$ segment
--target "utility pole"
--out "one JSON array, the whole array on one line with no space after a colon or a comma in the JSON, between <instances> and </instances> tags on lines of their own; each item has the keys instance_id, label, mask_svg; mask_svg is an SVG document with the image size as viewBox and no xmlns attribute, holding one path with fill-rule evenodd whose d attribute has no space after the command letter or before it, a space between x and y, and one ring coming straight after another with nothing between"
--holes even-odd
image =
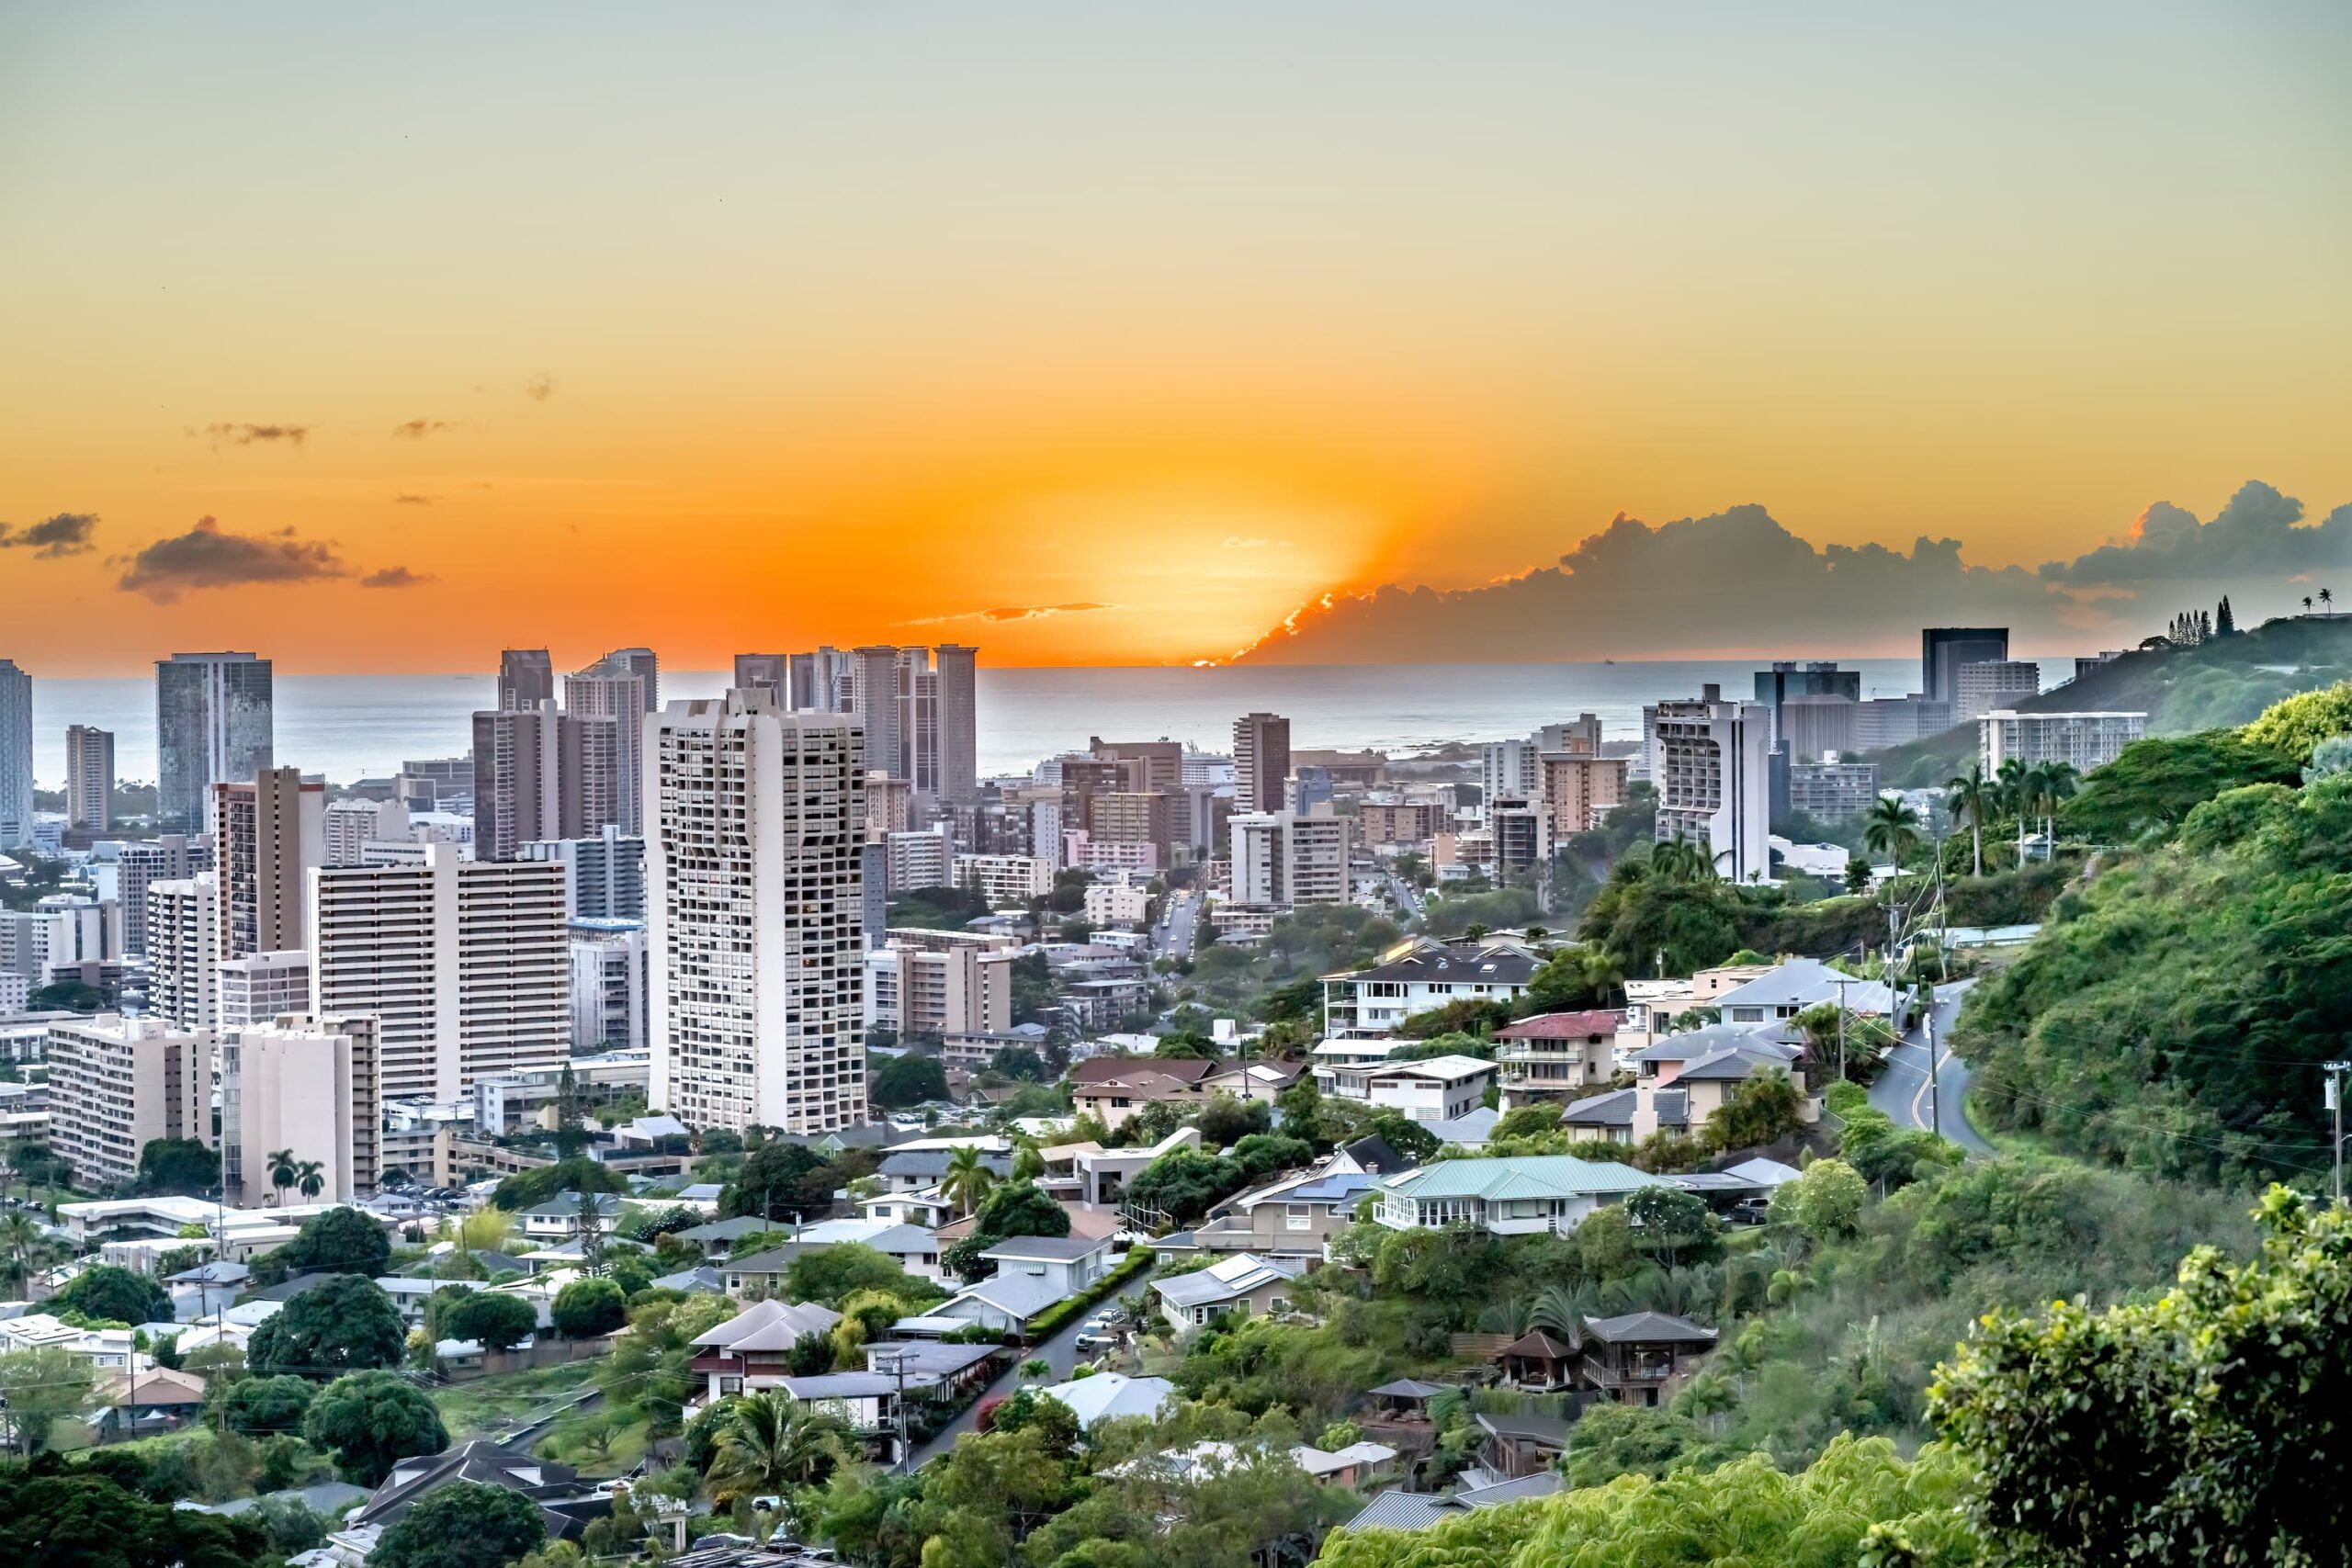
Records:
<instances>
[{"instance_id":1,"label":"utility pole","mask_svg":"<svg viewBox=\"0 0 2352 1568\"><path fill-rule=\"evenodd\" d=\"M2333 1152L2333 1201L2340 1207L2344 1201L2343 1160L2344 1138L2341 1077L2348 1069L2352 1069L2352 1062L2332 1060L2324 1065L2328 1076L2325 1088L2325 1106L2332 1111L2334 1123Z\"/></svg>"},{"instance_id":2,"label":"utility pole","mask_svg":"<svg viewBox=\"0 0 2352 1568\"><path fill-rule=\"evenodd\" d=\"M1934 992L1929 988L1928 1004L1924 1010L1924 1026L1929 1063L1931 1129L1936 1136L1940 1137L1940 1111L1939 1075L1934 1021Z\"/></svg>"},{"instance_id":3,"label":"utility pole","mask_svg":"<svg viewBox=\"0 0 2352 1568\"><path fill-rule=\"evenodd\" d=\"M1840 978L1837 983L1838 998L1838 1080L1843 1081L1847 1076L1846 1013L1846 979Z\"/></svg>"}]
</instances>

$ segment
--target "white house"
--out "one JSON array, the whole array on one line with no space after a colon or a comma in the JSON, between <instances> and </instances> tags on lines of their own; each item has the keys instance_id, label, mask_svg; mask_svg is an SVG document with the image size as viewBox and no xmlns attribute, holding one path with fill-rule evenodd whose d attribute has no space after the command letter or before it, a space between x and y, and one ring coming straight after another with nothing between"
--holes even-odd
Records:
<instances>
[{"instance_id":1,"label":"white house","mask_svg":"<svg viewBox=\"0 0 2352 1568\"><path fill-rule=\"evenodd\" d=\"M1397 1063L1385 1063L1362 1072L1363 1097L1374 1108L1396 1111L1414 1122L1433 1122L1457 1120L1481 1106L1486 1090L1496 1083L1497 1064L1467 1055L1446 1055Z\"/></svg>"},{"instance_id":2,"label":"white house","mask_svg":"<svg viewBox=\"0 0 2352 1568\"><path fill-rule=\"evenodd\" d=\"M1156 1417L1171 1410L1177 1400L1173 1383L1165 1378L1131 1376L1116 1372L1106 1372L1057 1384L1037 1391L1044 1396L1055 1398L1073 1411L1082 1429L1090 1429L1099 1421L1134 1416Z\"/></svg>"},{"instance_id":3,"label":"white house","mask_svg":"<svg viewBox=\"0 0 2352 1568\"><path fill-rule=\"evenodd\" d=\"M1854 977L1814 959L1792 959L1765 974L1722 993L1713 1001L1724 1025L1750 1027L1785 1021L1817 1006L1839 1004L1841 990L1847 1010L1883 1017L1887 1010L1887 986Z\"/></svg>"},{"instance_id":4,"label":"white house","mask_svg":"<svg viewBox=\"0 0 2352 1568\"><path fill-rule=\"evenodd\" d=\"M1022 1274L1008 1277L1001 1274L963 1288L947 1301L926 1309L922 1319L902 1320L897 1327L901 1332L922 1335L935 1322L952 1321L956 1325L978 1323L1001 1332L1025 1332L1031 1321L1069 1296L1043 1276Z\"/></svg>"},{"instance_id":5,"label":"white house","mask_svg":"<svg viewBox=\"0 0 2352 1568\"><path fill-rule=\"evenodd\" d=\"M1044 1280L1062 1299L1085 1292L1109 1270L1110 1236L1090 1237L1074 1233L1059 1237L1025 1236L1011 1238L980 1254L983 1258L998 1263L998 1278L1024 1277Z\"/></svg>"},{"instance_id":6,"label":"white house","mask_svg":"<svg viewBox=\"0 0 2352 1568\"><path fill-rule=\"evenodd\" d=\"M751 1304L745 1311L692 1340L691 1371L707 1379L706 1402L729 1394L781 1386L790 1373L790 1352L804 1336L830 1334L840 1315L815 1303L797 1304L768 1300Z\"/></svg>"},{"instance_id":7,"label":"white house","mask_svg":"<svg viewBox=\"0 0 2352 1568\"><path fill-rule=\"evenodd\" d=\"M1385 1179L1374 1218L1399 1230L1470 1223L1500 1235L1570 1231L1595 1210L1648 1186L1673 1186L1670 1181L1619 1163L1589 1161L1565 1155L1446 1160Z\"/></svg>"},{"instance_id":8,"label":"white house","mask_svg":"<svg viewBox=\"0 0 2352 1568\"><path fill-rule=\"evenodd\" d=\"M1371 968L1329 976L1324 979L1327 1039L1378 1037L1391 1034L1408 1019L1459 1000L1510 1002L1523 994L1544 960L1521 940L1491 937L1478 943L1447 943L1424 936L1392 948Z\"/></svg>"}]
</instances>

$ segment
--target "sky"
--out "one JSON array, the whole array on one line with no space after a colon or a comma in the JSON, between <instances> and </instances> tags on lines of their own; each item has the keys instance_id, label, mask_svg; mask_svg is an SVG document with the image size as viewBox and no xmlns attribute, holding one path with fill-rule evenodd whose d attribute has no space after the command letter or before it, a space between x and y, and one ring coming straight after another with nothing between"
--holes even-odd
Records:
<instances>
[{"instance_id":1,"label":"sky","mask_svg":"<svg viewBox=\"0 0 2352 1568\"><path fill-rule=\"evenodd\" d=\"M0 653L44 675L129 673L177 649L256 647L290 671L482 670L503 645L553 646L560 663L646 643L680 669L824 642L964 640L998 664L1157 663L1230 657L1306 606L1395 585L1457 592L1560 565L1622 514L1655 526L1758 509L1814 549L1952 539L1970 570L2023 569L2052 592L2017 609L2028 649L2058 651L2129 619L2070 562L2222 514L2252 479L2301 503L2299 545L2352 489L2352 7L2266 5L900 4L778 6L0 6ZM1679 621L1669 612L1624 641L1645 656L1717 649L1747 634L1736 611ZM1898 627L1863 626L1843 652L1904 651Z\"/></svg>"}]
</instances>

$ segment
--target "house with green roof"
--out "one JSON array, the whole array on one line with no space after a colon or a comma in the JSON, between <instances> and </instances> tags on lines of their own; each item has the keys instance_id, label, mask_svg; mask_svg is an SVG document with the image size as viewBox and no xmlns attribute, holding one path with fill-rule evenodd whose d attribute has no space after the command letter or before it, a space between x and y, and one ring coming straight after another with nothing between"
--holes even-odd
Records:
<instances>
[{"instance_id":1,"label":"house with green roof","mask_svg":"<svg viewBox=\"0 0 2352 1568\"><path fill-rule=\"evenodd\" d=\"M1393 1228L1408 1229L1470 1224L1501 1235L1571 1231L1595 1210L1648 1186L1674 1186L1674 1182L1620 1163L1587 1160L1566 1155L1443 1160L1384 1180L1374 1217Z\"/></svg>"}]
</instances>

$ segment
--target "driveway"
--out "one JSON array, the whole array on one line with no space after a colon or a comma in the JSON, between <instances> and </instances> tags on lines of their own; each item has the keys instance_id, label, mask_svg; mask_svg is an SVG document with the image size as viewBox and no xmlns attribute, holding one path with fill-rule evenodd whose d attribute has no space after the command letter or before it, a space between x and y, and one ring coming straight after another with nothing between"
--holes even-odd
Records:
<instances>
[{"instance_id":1,"label":"driveway","mask_svg":"<svg viewBox=\"0 0 2352 1568\"><path fill-rule=\"evenodd\" d=\"M1120 1297L1140 1293L1157 1271L1156 1266L1127 1283L1088 1313L1082 1314L1042 1345L1020 1352L1012 1366L984 1391L983 1394L931 1439L915 1447L909 1468L918 1468L951 1447L962 1435L975 1429L980 1405L989 1398L1009 1396L1023 1387L1044 1387L1068 1381L1080 1358L1076 1343L1088 1317L1115 1305ZM1029 1378L1020 1370L1025 1361L1042 1358L1051 1365L1051 1372L1044 1378Z\"/></svg>"},{"instance_id":2,"label":"driveway","mask_svg":"<svg viewBox=\"0 0 2352 1568\"><path fill-rule=\"evenodd\" d=\"M1968 1124L1963 1107L1971 1074L1966 1065L1951 1054L1951 1043L1962 1000L1973 980L1963 980L1938 987L1931 1013L1935 1059L1931 1074L1928 1029L1916 1025L1891 1054L1885 1068L1868 1092L1871 1103L1904 1127L1935 1131L1973 1155L1989 1156L1996 1152Z\"/></svg>"}]
</instances>

